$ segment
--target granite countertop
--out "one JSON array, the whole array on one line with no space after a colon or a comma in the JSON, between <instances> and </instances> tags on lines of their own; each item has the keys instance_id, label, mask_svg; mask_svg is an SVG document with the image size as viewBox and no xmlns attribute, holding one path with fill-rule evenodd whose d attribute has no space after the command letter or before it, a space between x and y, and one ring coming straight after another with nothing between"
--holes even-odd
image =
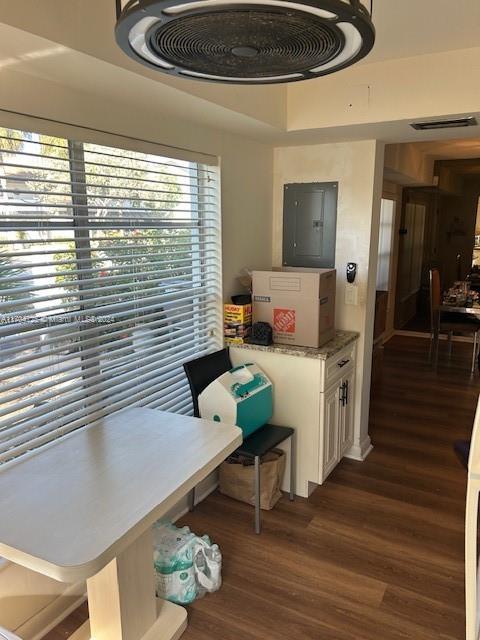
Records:
<instances>
[{"instance_id":1,"label":"granite countertop","mask_svg":"<svg viewBox=\"0 0 480 640\"><path fill-rule=\"evenodd\" d=\"M318 348L297 346L276 343L266 346L251 344L246 344L230 345L231 347L249 350L256 350L300 357L303 357L322 360L326 360L342 350L345 347L358 339L360 333L347 331L336 331L335 337L323 346Z\"/></svg>"}]
</instances>

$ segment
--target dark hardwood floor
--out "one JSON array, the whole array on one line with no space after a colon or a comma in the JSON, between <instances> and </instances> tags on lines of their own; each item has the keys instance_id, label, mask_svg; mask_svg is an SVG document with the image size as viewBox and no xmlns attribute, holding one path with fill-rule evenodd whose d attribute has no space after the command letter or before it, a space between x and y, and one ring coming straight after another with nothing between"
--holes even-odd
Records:
<instances>
[{"instance_id":1,"label":"dark hardwood floor","mask_svg":"<svg viewBox=\"0 0 480 640\"><path fill-rule=\"evenodd\" d=\"M430 323L430 319L428 315L417 314L404 326L401 328L405 331L419 332L430 333L431 329Z\"/></svg>"},{"instance_id":2,"label":"dark hardwood floor","mask_svg":"<svg viewBox=\"0 0 480 640\"><path fill-rule=\"evenodd\" d=\"M252 509L215 493L181 521L200 534L207 533L219 544L224 555L224 583L220 591L189 606L189 625L184 640L355 640L451 640L464 638L463 527L466 475L452 452L452 441L470 436L480 384L478 374L471 379L469 373L470 346L456 343L451 362L442 354L437 372L432 371L426 361L428 342L419 338L395 337L386 346L382 383L373 392L371 412L371 433L375 448L364 464L345 459L309 500L298 499L292 504L284 497L274 510L264 514L262 536L252 534ZM48 640L63 640L87 616L86 605L48 635Z\"/></svg>"}]
</instances>

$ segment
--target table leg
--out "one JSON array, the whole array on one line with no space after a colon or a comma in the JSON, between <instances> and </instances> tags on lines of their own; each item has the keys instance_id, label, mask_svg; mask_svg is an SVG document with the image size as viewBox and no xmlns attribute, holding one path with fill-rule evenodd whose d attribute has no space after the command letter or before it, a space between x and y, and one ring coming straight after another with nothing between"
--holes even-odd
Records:
<instances>
[{"instance_id":1,"label":"table leg","mask_svg":"<svg viewBox=\"0 0 480 640\"><path fill-rule=\"evenodd\" d=\"M255 488L255 533L260 535L261 525L261 466L260 456L255 456L254 461L255 478L254 482Z\"/></svg>"},{"instance_id":2,"label":"table leg","mask_svg":"<svg viewBox=\"0 0 480 640\"><path fill-rule=\"evenodd\" d=\"M187 625L187 614L184 608L169 602L156 599L154 582L152 533L150 529L134 542L121 554L94 576L87 580L87 589L90 621L74 635L73 640L83 640L89 638L99 640L176 640L181 636Z\"/></svg>"},{"instance_id":3,"label":"table leg","mask_svg":"<svg viewBox=\"0 0 480 640\"><path fill-rule=\"evenodd\" d=\"M293 501L295 496L296 480L296 449L295 445L296 433L293 433L290 437L290 478L289 497L290 501Z\"/></svg>"},{"instance_id":4,"label":"table leg","mask_svg":"<svg viewBox=\"0 0 480 640\"><path fill-rule=\"evenodd\" d=\"M476 365L477 349L477 345L478 333L476 330L473 335L473 341L474 339L473 346L472 360L471 367L471 374L473 375L475 372Z\"/></svg>"}]
</instances>

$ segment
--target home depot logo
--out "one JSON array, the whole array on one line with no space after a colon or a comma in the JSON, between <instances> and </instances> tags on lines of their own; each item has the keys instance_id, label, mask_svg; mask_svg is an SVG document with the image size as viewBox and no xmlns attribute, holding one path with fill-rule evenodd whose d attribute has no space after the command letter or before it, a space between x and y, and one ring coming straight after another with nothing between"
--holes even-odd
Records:
<instances>
[{"instance_id":1,"label":"home depot logo","mask_svg":"<svg viewBox=\"0 0 480 640\"><path fill-rule=\"evenodd\" d=\"M295 309L274 309L274 331L281 333L295 333L296 326Z\"/></svg>"}]
</instances>

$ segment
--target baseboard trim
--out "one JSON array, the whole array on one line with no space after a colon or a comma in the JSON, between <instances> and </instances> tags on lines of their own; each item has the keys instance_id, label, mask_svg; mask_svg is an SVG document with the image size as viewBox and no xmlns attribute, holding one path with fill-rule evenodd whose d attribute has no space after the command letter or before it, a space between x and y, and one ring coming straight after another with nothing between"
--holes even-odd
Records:
<instances>
[{"instance_id":1,"label":"baseboard trim","mask_svg":"<svg viewBox=\"0 0 480 640\"><path fill-rule=\"evenodd\" d=\"M393 335L398 336L412 337L416 337L431 340L431 334L428 332L413 331L403 330L395 330ZM473 337L461 336L455 336L451 337L453 342L460 342L473 344ZM442 333L439 337L439 341L448 341L448 336Z\"/></svg>"},{"instance_id":2,"label":"baseboard trim","mask_svg":"<svg viewBox=\"0 0 480 640\"><path fill-rule=\"evenodd\" d=\"M189 512L188 499L186 496L180 502L173 510L166 514L165 518L175 522L185 515ZM196 491L195 498L195 504L197 505L204 500L219 487L218 478L215 478L205 486L201 492Z\"/></svg>"},{"instance_id":3,"label":"baseboard trim","mask_svg":"<svg viewBox=\"0 0 480 640\"><path fill-rule=\"evenodd\" d=\"M415 331L411 331L400 329L396 330L395 330L392 337L396 336L415 337L427 339L431 339L431 334L426 332ZM439 337L442 338L442 336Z\"/></svg>"},{"instance_id":4,"label":"baseboard trim","mask_svg":"<svg viewBox=\"0 0 480 640\"><path fill-rule=\"evenodd\" d=\"M358 445L353 445L350 449L345 455L345 457L351 459L362 462L366 459L373 449L373 445L371 442L370 436L367 435L365 439Z\"/></svg>"}]
</instances>

